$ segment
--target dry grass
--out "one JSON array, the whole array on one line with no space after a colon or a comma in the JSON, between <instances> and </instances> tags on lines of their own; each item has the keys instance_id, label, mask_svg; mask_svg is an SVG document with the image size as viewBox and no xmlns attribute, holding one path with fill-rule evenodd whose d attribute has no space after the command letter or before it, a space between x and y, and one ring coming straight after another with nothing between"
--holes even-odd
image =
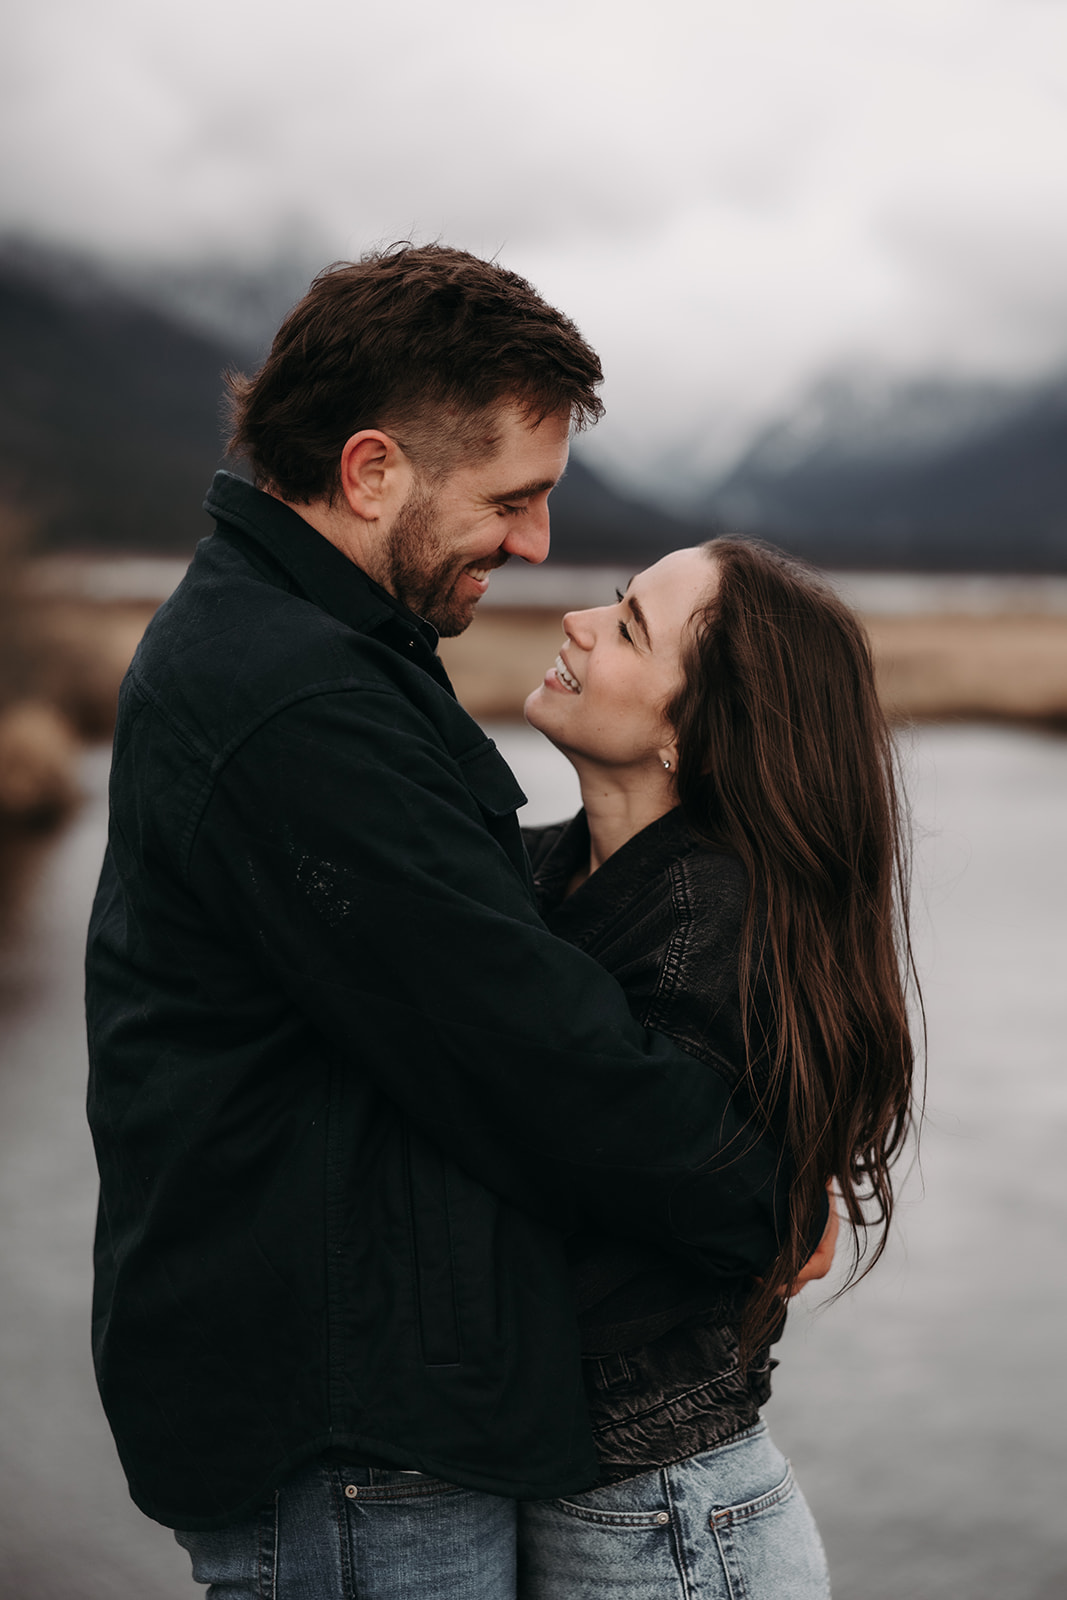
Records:
<instances>
[{"instance_id":1,"label":"dry grass","mask_svg":"<svg viewBox=\"0 0 1067 1600\"><path fill-rule=\"evenodd\" d=\"M480 613L464 635L441 642L440 653L461 702L478 720L520 720L524 699L541 681L564 640L559 612L494 606Z\"/></svg>"},{"instance_id":2,"label":"dry grass","mask_svg":"<svg viewBox=\"0 0 1067 1600\"><path fill-rule=\"evenodd\" d=\"M990 718L1038 722L1067 727L1067 616L972 616L866 619L874 650L882 701L893 718L913 720L942 720L950 718Z\"/></svg>"},{"instance_id":3,"label":"dry grass","mask_svg":"<svg viewBox=\"0 0 1067 1600\"><path fill-rule=\"evenodd\" d=\"M24 598L14 618L20 639L18 683L9 683L0 710L0 817L31 819L61 812L75 794L76 740L106 737L112 728L120 680L155 606L146 603ZM888 713L896 720L991 718L1035 722L1067 729L1067 616L955 617L868 618L880 688ZM560 617L555 611L498 607L484 610L464 636L443 642L441 652L462 703L480 720L520 719L524 699L553 660L563 639Z\"/></svg>"},{"instance_id":4,"label":"dry grass","mask_svg":"<svg viewBox=\"0 0 1067 1600\"><path fill-rule=\"evenodd\" d=\"M32 599L25 600L21 613L24 671L34 698L47 701L63 713L84 738L94 739L108 736L113 728L119 686L142 634L157 606L141 602L96 602L74 599Z\"/></svg>"},{"instance_id":5,"label":"dry grass","mask_svg":"<svg viewBox=\"0 0 1067 1600\"><path fill-rule=\"evenodd\" d=\"M883 701L894 720L938 720L963 717L1023 720L1067 727L1067 616L1002 616L867 618ZM442 643L441 653L461 701L477 718L506 720L520 717L524 697L538 684L564 638L558 613L502 608L485 609L465 635Z\"/></svg>"},{"instance_id":6,"label":"dry grass","mask_svg":"<svg viewBox=\"0 0 1067 1600\"><path fill-rule=\"evenodd\" d=\"M45 823L61 816L77 799L76 773L79 745L76 732L63 714L45 701L20 700L0 710L0 815L32 824Z\"/></svg>"},{"instance_id":7,"label":"dry grass","mask_svg":"<svg viewBox=\"0 0 1067 1600\"><path fill-rule=\"evenodd\" d=\"M3 610L4 648L0 674L0 830L37 829L61 818L79 799L77 772L81 742L107 737L113 728L119 685L154 606L150 604L102 604L76 600L42 600L15 592L5 595Z\"/></svg>"}]
</instances>

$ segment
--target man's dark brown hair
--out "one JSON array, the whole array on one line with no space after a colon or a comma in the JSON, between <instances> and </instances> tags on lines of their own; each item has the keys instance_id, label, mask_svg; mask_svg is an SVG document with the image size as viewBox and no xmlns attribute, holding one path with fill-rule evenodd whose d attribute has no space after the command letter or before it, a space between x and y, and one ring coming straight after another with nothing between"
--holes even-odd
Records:
<instances>
[{"instance_id":1,"label":"man's dark brown hair","mask_svg":"<svg viewBox=\"0 0 1067 1600\"><path fill-rule=\"evenodd\" d=\"M570 320L545 303L525 279L497 265L448 247L400 245L325 269L281 326L266 362L253 378L228 373L232 428L228 449L249 459L257 482L293 504L334 498L339 486L339 461L346 439L363 428L379 428L391 435L431 481L494 447L494 416L501 404L516 402L534 423L552 415L568 415L577 430L601 417L604 408L595 391L603 377L599 360Z\"/></svg>"}]
</instances>

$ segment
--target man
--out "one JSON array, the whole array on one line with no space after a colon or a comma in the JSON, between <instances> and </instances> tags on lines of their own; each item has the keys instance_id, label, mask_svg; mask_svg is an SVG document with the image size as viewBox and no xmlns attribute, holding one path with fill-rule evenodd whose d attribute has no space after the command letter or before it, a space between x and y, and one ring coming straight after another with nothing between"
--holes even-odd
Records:
<instances>
[{"instance_id":1,"label":"man","mask_svg":"<svg viewBox=\"0 0 1067 1600\"><path fill-rule=\"evenodd\" d=\"M774 1150L743 1137L716 1076L633 1023L617 985L592 961L548 935L534 912L515 812L524 797L494 747L456 703L433 646L468 625L493 569L513 554L536 563L548 554L548 495L566 466L569 429L599 416L600 365L575 328L515 275L457 251L433 247L389 251L322 275L285 323L255 379L233 379L236 447L250 458L258 487L220 473L207 503L218 527L148 631L124 685L115 740L111 835L88 940L90 1114L102 1177L93 1342L100 1386L136 1502L190 1546L196 1575L229 1595L383 1594L506 1595L511 1558L510 1496L551 1496L590 1485L597 1469L582 1405L576 1332L559 1232L584 1223L681 1251L726 1283L744 1283L774 1255L782 1192ZM335 1530L359 1519L359 1551Z\"/></svg>"}]
</instances>

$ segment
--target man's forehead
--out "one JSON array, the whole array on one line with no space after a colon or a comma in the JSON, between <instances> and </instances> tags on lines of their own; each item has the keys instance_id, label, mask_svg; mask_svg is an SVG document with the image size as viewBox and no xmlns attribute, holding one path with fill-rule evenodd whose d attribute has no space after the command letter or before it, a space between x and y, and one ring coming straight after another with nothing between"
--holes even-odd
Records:
<instances>
[{"instance_id":1,"label":"man's forehead","mask_svg":"<svg viewBox=\"0 0 1067 1600\"><path fill-rule=\"evenodd\" d=\"M501 416L488 452L470 465L471 474L482 479L493 477L493 495L517 497L536 495L553 487L566 467L569 451L570 417L566 414L536 419L514 407Z\"/></svg>"},{"instance_id":2,"label":"man's forehead","mask_svg":"<svg viewBox=\"0 0 1067 1600\"><path fill-rule=\"evenodd\" d=\"M565 441L569 439L571 418L568 411L543 414L516 399L502 403L493 414L489 431L498 444L514 444L520 447L526 444Z\"/></svg>"}]
</instances>

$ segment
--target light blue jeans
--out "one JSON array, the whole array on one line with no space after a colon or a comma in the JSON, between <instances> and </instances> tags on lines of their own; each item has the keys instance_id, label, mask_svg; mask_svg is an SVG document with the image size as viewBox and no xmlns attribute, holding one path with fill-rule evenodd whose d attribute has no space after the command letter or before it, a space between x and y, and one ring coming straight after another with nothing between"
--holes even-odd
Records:
<instances>
[{"instance_id":1,"label":"light blue jeans","mask_svg":"<svg viewBox=\"0 0 1067 1600\"><path fill-rule=\"evenodd\" d=\"M830 1588L825 1556L814 1520L786 1462L761 1422L733 1440L683 1462L562 1500L519 1504L519 1600L696 1600L828 1600Z\"/></svg>"},{"instance_id":2,"label":"light blue jeans","mask_svg":"<svg viewBox=\"0 0 1067 1600\"><path fill-rule=\"evenodd\" d=\"M257 1515L242 1523L211 1532L177 1532L176 1537L192 1556L194 1580L208 1586L208 1600L425 1600L515 1600L515 1501L470 1491L417 1474L382 1469L337 1467L319 1462L287 1481Z\"/></svg>"}]
</instances>

